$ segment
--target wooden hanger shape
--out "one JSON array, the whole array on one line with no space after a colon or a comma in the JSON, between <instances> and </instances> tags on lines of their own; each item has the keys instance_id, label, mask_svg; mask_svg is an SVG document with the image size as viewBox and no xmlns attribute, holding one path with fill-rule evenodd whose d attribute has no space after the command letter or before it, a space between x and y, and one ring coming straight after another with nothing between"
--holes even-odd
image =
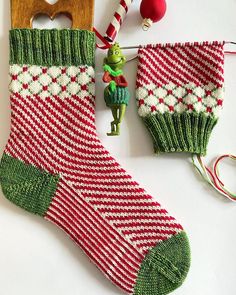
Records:
<instances>
[{"instance_id":1,"label":"wooden hanger shape","mask_svg":"<svg viewBox=\"0 0 236 295\"><path fill-rule=\"evenodd\" d=\"M60 14L64 14L70 18L72 22L72 28L91 30L91 32L93 28L94 8L94 0L58 0L54 5L50 4L44 0L11 0L11 24L12 28L32 28L32 23L35 16L41 14L47 14L52 21L56 16Z\"/></svg>"}]
</instances>

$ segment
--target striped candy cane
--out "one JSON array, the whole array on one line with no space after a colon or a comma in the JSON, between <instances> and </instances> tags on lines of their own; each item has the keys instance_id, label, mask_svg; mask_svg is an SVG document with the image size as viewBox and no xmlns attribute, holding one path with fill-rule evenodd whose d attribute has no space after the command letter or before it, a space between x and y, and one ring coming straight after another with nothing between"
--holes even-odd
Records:
<instances>
[{"instance_id":1,"label":"striped candy cane","mask_svg":"<svg viewBox=\"0 0 236 295\"><path fill-rule=\"evenodd\" d=\"M105 37L109 42L113 42L114 41L116 36L119 31L125 17L128 11L129 7L133 1L134 0L121 0L119 6L114 15L113 19L109 25L107 30L106 33Z\"/></svg>"}]
</instances>

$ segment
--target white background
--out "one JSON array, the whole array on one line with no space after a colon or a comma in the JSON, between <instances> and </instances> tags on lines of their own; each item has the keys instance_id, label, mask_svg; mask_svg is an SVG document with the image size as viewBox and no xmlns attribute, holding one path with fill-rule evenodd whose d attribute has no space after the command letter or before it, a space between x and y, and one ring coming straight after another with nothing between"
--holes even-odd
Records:
<instances>
[{"instance_id":1,"label":"white background","mask_svg":"<svg viewBox=\"0 0 236 295\"><path fill-rule=\"evenodd\" d=\"M110 138L105 135L110 125L111 115L104 103L101 64L105 53L97 50L97 93L96 120L99 137L110 152L129 172L151 194L185 227L191 243L192 257L191 269L184 285L172 293L176 295L236 295L235 275L236 271L236 204L223 199L203 182L192 166L188 155L169 155L154 156L150 137L137 114L134 95L131 100L122 128L122 136ZM8 202L0 192L0 295L81 295L103 295L122 294L122 292L110 283L90 262L77 246L60 230L40 218L27 213ZM218 40L236 40L236 0L169 0L167 13L164 19L153 27L149 32L143 32L140 26L139 1L134 1L132 7L118 38L122 45L134 45L159 42ZM226 87L224 111L210 141L206 162L210 163L219 153L236 153L236 56L226 56L225 76L226 80ZM10 108L8 96L8 32L10 25L10 10L8 0L0 0L0 153L1 155L8 138L10 122ZM95 25L100 32L104 33L119 0L96 0ZM230 188L236 190L235 176L235 164L227 161L222 166L222 176ZM136 62L129 62L125 69L125 74L129 81L130 90L134 94L135 86ZM52 27L51 22L40 19L34 25ZM60 26L68 22L57 22Z\"/></svg>"}]
</instances>

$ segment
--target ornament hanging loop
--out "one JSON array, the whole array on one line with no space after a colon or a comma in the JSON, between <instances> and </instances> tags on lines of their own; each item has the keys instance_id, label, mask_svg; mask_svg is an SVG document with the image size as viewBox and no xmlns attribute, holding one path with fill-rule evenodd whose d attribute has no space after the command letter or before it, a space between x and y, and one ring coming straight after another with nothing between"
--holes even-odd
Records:
<instances>
[{"instance_id":1,"label":"ornament hanging loop","mask_svg":"<svg viewBox=\"0 0 236 295\"><path fill-rule=\"evenodd\" d=\"M142 25L142 29L145 31L148 31L151 26L152 26L153 22L150 18L145 18L143 21Z\"/></svg>"}]
</instances>

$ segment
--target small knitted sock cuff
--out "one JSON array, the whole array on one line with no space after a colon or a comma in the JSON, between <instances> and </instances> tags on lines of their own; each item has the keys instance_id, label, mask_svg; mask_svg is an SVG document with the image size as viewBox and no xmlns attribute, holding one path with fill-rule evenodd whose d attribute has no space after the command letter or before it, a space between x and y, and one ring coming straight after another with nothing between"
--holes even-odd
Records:
<instances>
[{"instance_id":1,"label":"small knitted sock cuff","mask_svg":"<svg viewBox=\"0 0 236 295\"><path fill-rule=\"evenodd\" d=\"M181 114L176 113L171 115L171 114L167 112L163 114L157 114L152 116L144 117L143 120L152 137L154 149L155 153L187 152L201 155L206 155L208 142L213 129L216 124L218 119L215 117L207 116L203 113L191 113L185 112Z\"/></svg>"},{"instance_id":2,"label":"small knitted sock cuff","mask_svg":"<svg viewBox=\"0 0 236 295\"><path fill-rule=\"evenodd\" d=\"M10 64L23 64L45 66L69 66L71 65L76 66L83 65L94 66L95 50L95 34L92 32L84 30L68 29L56 30L58 29L42 29L44 30L36 29L14 29L10 31Z\"/></svg>"},{"instance_id":3,"label":"small knitted sock cuff","mask_svg":"<svg viewBox=\"0 0 236 295\"><path fill-rule=\"evenodd\" d=\"M138 58L139 58L136 89L136 94L138 107L138 111L149 131L153 140L155 153L166 152L188 152L201 155L205 155L207 150L207 145L212 131L217 122L223 104L224 76L224 42L216 42L190 43L185 43L148 45L139 49Z\"/></svg>"}]
</instances>

